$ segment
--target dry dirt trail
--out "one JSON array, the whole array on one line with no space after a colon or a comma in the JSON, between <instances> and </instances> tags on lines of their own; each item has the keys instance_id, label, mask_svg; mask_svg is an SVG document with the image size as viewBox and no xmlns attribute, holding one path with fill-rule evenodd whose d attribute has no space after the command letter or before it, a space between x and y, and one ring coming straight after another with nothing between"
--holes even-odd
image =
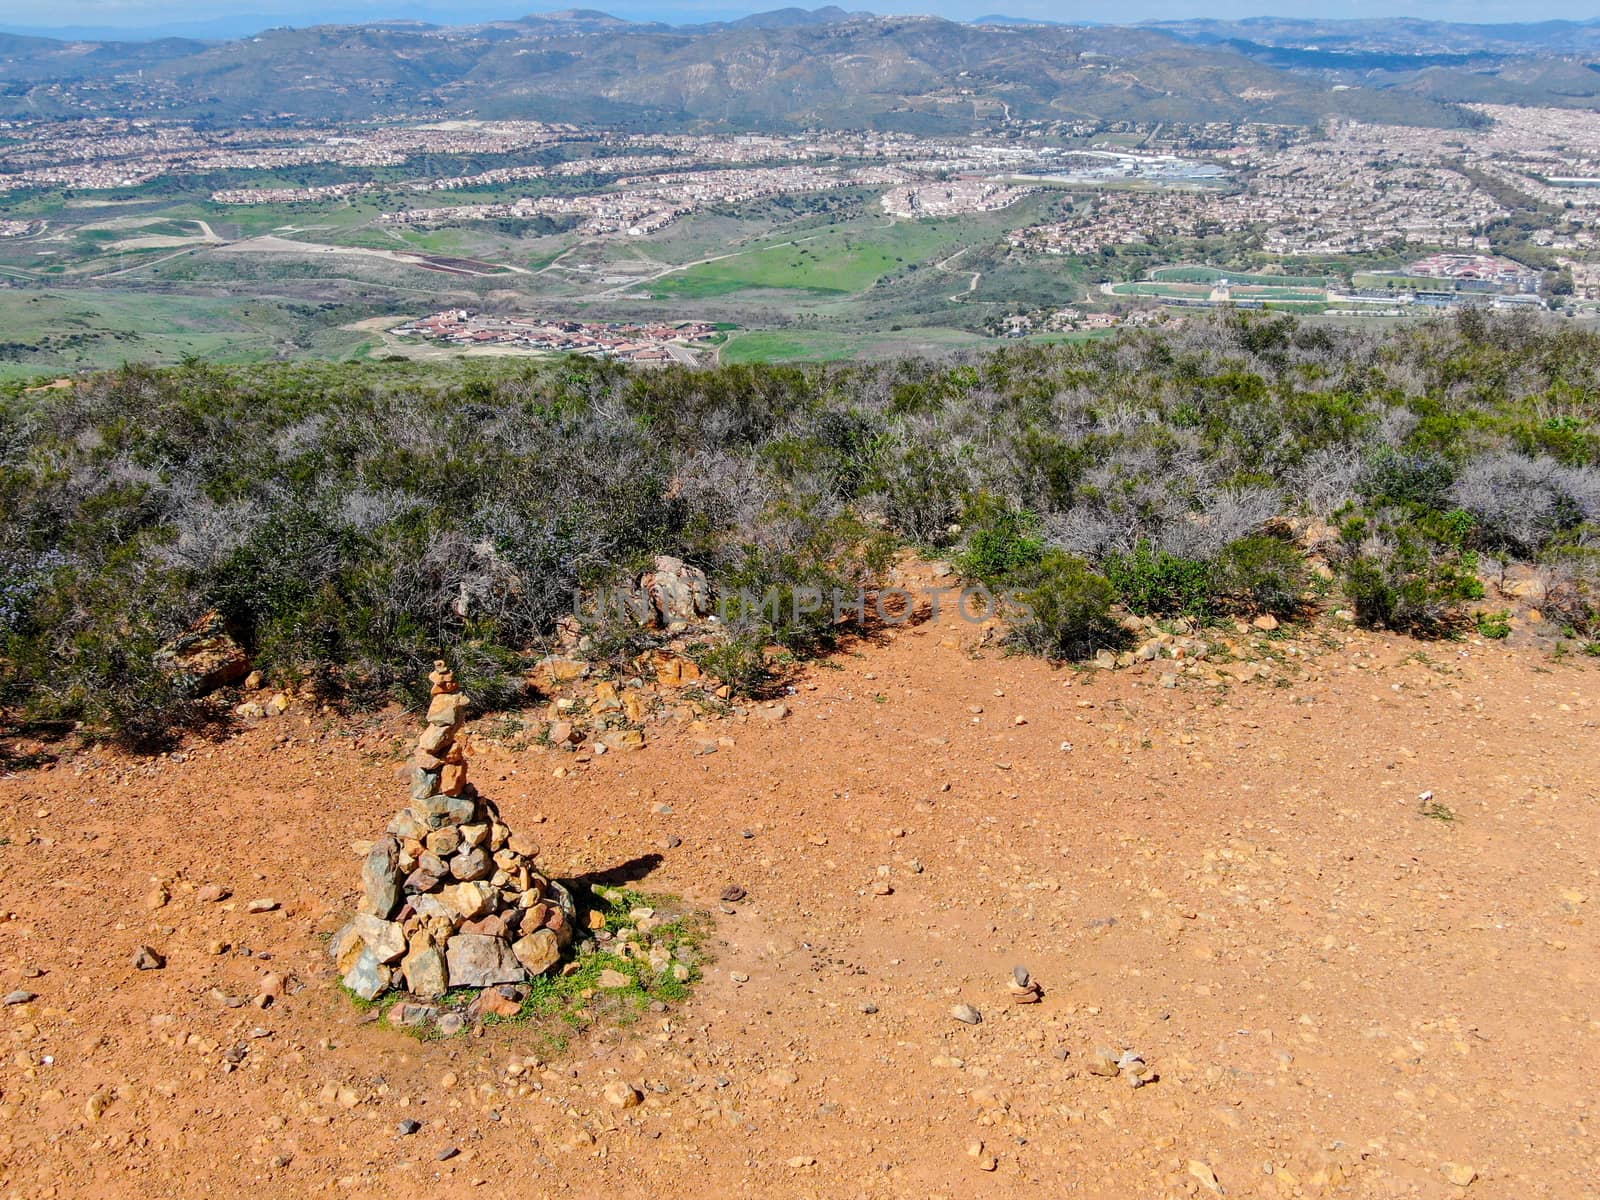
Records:
<instances>
[{"instance_id":1,"label":"dry dirt trail","mask_svg":"<svg viewBox=\"0 0 1600 1200\"><path fill-rule=\"evenodd\" d=\"M1600 991L1600 670L1498 645L1437 644L1342 632L1280 683L1164 689L1139 672L1077 673L964 648L972 627L944 622L849 651L801 676L787 721L729 721L718 753L695 756L687 730L553 774L555 751L478 754L474 774L514 827L538 831L547 868L571 876L658 854L643 888L684 895L716 913L716 961L688 1002L509 1075L507 1065L537 1054L512 1028L424 1044L371 1024L332 986L318 936L336 928L357 894L352 841L373 836L400 801L391 740L411 731L403 718L357 725L294 712L221 743L150 763L94 751L0 780L0 990L38 994L0 1009L0 1195L24 1197L249 1195L945 1197L1590 1197L1600 1195L1596 1148ZM1097 1047L1137 1050L1159 1077L1140 1089L1090 1071ZM269 1009L228 1008L219 996L252 996L267 971L304 984ZM1041 1004L1011 1005L1005 979L1019 962L1044 986ZM622 1111L601 1097L620 1076L645 1090L645 1104ZM142 943L167 955L165 970L133 970ZM983 1011L978 1026L951 1019L958 1002ZM170 903L149 908L154 879L169 881ZM195 896L208 883L232 889L220 905ZM729 883L749 896L716 912Z\"/></svg>"}]
</instances>

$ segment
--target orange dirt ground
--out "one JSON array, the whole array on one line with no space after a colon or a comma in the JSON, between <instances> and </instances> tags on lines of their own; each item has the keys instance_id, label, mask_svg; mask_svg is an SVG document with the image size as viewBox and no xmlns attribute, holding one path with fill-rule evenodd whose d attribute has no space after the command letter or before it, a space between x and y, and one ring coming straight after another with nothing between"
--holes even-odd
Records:
<instances>
[{"instance_id":1,"label":"orange dirt ground","mask_svg":"<svg viewBox=\"0 0 1600 1200\"><path fill-rule=\"evenodd\" d=\"M854 648L801 674L787 721L719 724L733 744L695 755L689 734L655 733L646 751L593 758L484 747L473 774L513 827L539 833L545 868L570 877L660 855L639 888L677 894L715 914L714 962L687 1003L632 1026L588 1033L545 1060L514 1026L424 1044L375 1024L334 987L322 942L355 904L359 865L350 843L375 836L404 797L393 749L412 719L342 720L292 711L218 744L192 743L181 763L86 751L0 780L0 989L37 992L37 1000L0 1008L0 1196L630 1196L1599 1197L1600 905L1600 670L1524 649L1337 632L1284 683L1162 689L1150 673L1070 671L956 645L973 630L946 621ZM1160 1078L1141 1089L1087 1070L1098 1047L1140 1052ZM267 971L289 980L289 994L270 1008L227 1008L213 992L252 997ZM1045 989L1041 1004L1011 1005L1005 981L1022 962ZM620 1078L645 1090L641 1107L613 1108L602 1091ZM168 957L165 970L132 969L144 943ZM958 1002L981 1009L981 1025L951 1019ZM207 883L232 889L220 905L195 896ZM749 889L743 904L718 904L729 883ZM148 907L160 880L171 902Z\"/></svg>"}]
</instances>

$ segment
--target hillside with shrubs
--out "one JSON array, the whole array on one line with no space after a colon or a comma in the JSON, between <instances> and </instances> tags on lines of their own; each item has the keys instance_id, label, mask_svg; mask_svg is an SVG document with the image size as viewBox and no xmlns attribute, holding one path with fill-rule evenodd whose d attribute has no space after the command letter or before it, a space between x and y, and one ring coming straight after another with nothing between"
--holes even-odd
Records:
<instances>
[{"instance_id":1,"label":"hillside with shrubs","mask_svg":"<svg viewBox=\"0 0 1600 1200\"><path fill-rule=\"evenodd\" d=\"M528 363L131 366L59 387L7 386L0 411L0 708L10 726L74 723L139 743L160 736L177 712L202 721L212 711L158 662L157 650L208 610L216 610L258 665L353 706L403 697L441 652L456 663L466 689L490 707L517 703L527 671L581 593L632 580L660 553L703 568L721 596L870 586L902 545L951 560L961 575L1021 599L1009 637L1019 652L1078 659L1118 644L1116 610L1202 621L1264 613L1289 622L1342 605L1362 624L1434 639L1496 627L1481 611L1486 584L1514 570L1538 580L1545 622L1575 650L1600 651L1600 338L1571 326L1465 311L1456 318L1374 332L1251 313L1075 344L1012 346L981 356L874 363L641 370L585 359ZM707 668L742 690L760 689L775 646L799 656L824 649L837 631L827 611L811 614L736 605ZM649 635L617 617L587 630L596 657L633 654Z\"/></svg>"}]
</instances>

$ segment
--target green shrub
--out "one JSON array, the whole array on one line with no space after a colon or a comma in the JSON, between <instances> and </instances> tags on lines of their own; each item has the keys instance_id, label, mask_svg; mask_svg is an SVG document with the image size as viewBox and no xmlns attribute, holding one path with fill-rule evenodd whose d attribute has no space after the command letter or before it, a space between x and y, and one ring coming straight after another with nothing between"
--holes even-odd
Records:
<instances>
[{"instance_id":1,"label":"green shrub","mask_svg":"<svg viewBox=\"0 0 1600 1200\"><path fill-rule=\"evenodd\" d=\"M1475 621L1478 632L1482 637L1493 640L1503 640L1509 636L1512 628L1509 622L1509 612L1504 610L1496 612L1481 612L1476 615Z\"/></svg>"},{"instance_id":2,"label":"green shrub","mask_svg":"<svg viewBox=\"0 0 1600 1200\"><path fill-rule=\"evenodd\" d=\"M1345 564L1344 584L1359 624L1369 628L1383 628L1422 637L1444 637L1459 629L1463 621L1461 603L1483 596L1483 587L1472 572L1472 557L1438 553L1418 540L1402 534L1395 542L1386 544L1376 539Z\"/></svg>"},{"instance_id":3,"label":"green shrub","mask_svg":"<svg viewBox=\"0 0 1600 1200\"><path fill-rule=\"evenodd\" d=\"M703 643L689 646L688 654L703 671L727 684L736 695L747 697L759 695L771 677L763 643L757 638L744 636L713 644Z\"/></svg>"},{"instance_id":4,"label":"green shrub","mask_svg":"<svg viewBox=\"0 0 1600 1200\"><path fill-rule=\"evenodd\" d=\"M1214 570L1214 586L1231 604L1248 613L1265 613L1282 618L1293 617L1301 611L1309 576L1304 557L1297 548L1276 537L1259 535L1241 539L1230 544L1220 554Z\"/></svg>"},{"instance_id":5,"label":"green shrub","mask_svg":"<svg viewBox=\"0 0 1600 1200\"><path fill-rule=\"evenodd\" d=\"M1360 480L1361 493L1376 504L1393 504L1414 506L1425 509L1436 509L1443 505L1456 475L1451 463L1440 454L1429 452L1410 453L1384 446L1370 457Z\"/></svg>"},{"instance_id":6,"label":"green shrub","mask_svg":"<svg viewBox=\"0 0 1600 1200\"><path fill-rule=\"evenodd\" d=\"M1132 612L1139 615L1186 616L1204 620L1210 616L1213 608L1214 581L1212 565L1202 561L1178 556L1156 549L1147 540L1140 540L1132 554L1112 554L1105 559L1105 572L1117 599Z\"/></svg>"},{"instance_id":7,"label":"green shrub","mask_svg":"<svg viewBox=\"0 0 1600 1200\"><path fill-rule=\"evenodd\" d=\"M1039 563L1045 551L1039 532L1039 520L1035 514L1014 508L1002 499L983 493L970 500L962 516L967 541L962 552L955 557L955 565L964 577L988 584L1002 583Z\"/></svg>"},{"instance_id":8,"label":"green shrub","mask_svg":"<svg viewBox=\"0 0 1600 1200\"><path fill-rule=\"evenodd\" d=\"M1009 642L1026 652L1054 659L1079 659L1089 657L1100 649L1119 646L1126 638L1109 612L1115 596L1111 582L1093 571L1084 560L1057 550L1049 550L1015 581L1020 585L1013 595L1017 607Z\"/></svg>"}]
</instances>

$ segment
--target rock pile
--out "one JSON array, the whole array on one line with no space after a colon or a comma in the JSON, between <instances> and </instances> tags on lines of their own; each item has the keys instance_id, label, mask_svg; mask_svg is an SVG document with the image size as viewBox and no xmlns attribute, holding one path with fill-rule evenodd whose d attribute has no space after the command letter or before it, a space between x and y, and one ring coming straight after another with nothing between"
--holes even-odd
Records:
<instances>
[{"instance_id":1,"label":"rock pile","mask_svg":"<svg viewBox=\"0 0 1600 1200\"><path fill-rule=\"evenodd\" d=\"M436 998L452 988L485 988L522 982L554 967L573 938L577 914L568 890L539 873L534 842L506 827L493 803L479 795L468 779L462 729L469 701L442 660L429 676L433 697L410 765L411 797L367 855L362 872L363 897L355 917L335 936L329 949L348 989L368 1001L395 987L422 998Z\"/></svg>"}]
</instances>

